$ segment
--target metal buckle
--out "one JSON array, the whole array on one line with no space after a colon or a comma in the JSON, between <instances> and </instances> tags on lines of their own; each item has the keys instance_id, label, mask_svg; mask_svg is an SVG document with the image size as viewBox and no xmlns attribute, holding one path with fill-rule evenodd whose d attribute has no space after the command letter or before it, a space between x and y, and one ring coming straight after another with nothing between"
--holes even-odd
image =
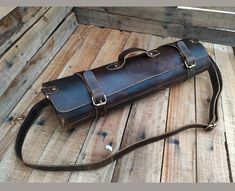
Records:
<instances>
[{"instance_id":1,"label":"metal buckle","mask_svg":"<svg viewBox=\"0 0 235 191\"><path fill-rule=\"evenodd\" d=\"M184 62L187 68L190 68L188 69L195 67L196 66L196 62L192 62L194 63L190 65L189 63L188 65L188 63L185 59Z\"/></svg>"},{"instance_id":2,"label":"metal buckle","mask_svg":"<svg viewBox=\"0 0 235 191\"><path fill-rule=\"evenodd\" d=\"M214 129L218 124L216 123L212 123L208 125L205 129L206 131L210 131Z\"/></svg>"},{"instance_id":3,"label":"metal buckle","mask_svg":"<svg viewBox=\"0 0 235 191\"><path fill-rule=\"evenodd\" d=\"M100 98L99 103L95 103L93 96L92 98L93 105L95 105L97 107L104 105L107 103L107 99L105 95L104 96L104 100L101 100Z\"/></svg>"}]
</instances>

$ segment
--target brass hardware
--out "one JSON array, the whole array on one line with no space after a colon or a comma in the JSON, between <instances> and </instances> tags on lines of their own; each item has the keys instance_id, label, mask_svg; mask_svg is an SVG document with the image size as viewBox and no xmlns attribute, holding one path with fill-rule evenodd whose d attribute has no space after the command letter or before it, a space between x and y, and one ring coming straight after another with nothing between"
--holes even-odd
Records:
<instances>
[{"instance_id":1,"label":"brass hardware","mask_svg":"<svg viewBox=\"0 0 235 191\"><path fill-rule=\"evenodd\" d=\"M45 94L48 99L49 99L49 95L59 90L58 89L56 86L48 86L46 87L42 87L42 92Z\"/></svg>"},{"instance_id":2,"label":"brass hardware","mask_svg":"<svg viewBox=\"0 0 235 191\"><path fill-rule=\"evenodd\" d=\"M160 52L159 51L155 49L156 50L146 51L146 54L150 57L154 57L160 55Z\"/></svg>"},{"instance_id":3,"label":"brass hardware","mask_svg":"<svg viewBox=\"0 0 235 191\"><path fill-rule=\"evenodd\" d=\"M212 123L208 125L205 129L206 131L210 131L214 129L214 128L218 126L218 124L216 123Z\"/></svg>"},{"instance_id":4,"label":"brass hardware","mask_svg":"<svg viewBox=\"0 0 235 191\"><path fill-rule=\"evenodd\" d=\"M106 104L107 103L107 99L105 95L104 96L104 100L99 100L99 104L98 102L97 104L92 96L92 102L94 106L98 107Z\"/></svg>"},{"instance_id":5,"label":"brass hardware","mask_svg":"<svg viewBox=\"0 0 235 191\"><path fill-rule=\"evenodd\" d=\"M192 68L196 66L196 62L193 62L193 64L189 64L185 59L184 62L187 68L191 69Z\"/></svg>"}]
</instances>

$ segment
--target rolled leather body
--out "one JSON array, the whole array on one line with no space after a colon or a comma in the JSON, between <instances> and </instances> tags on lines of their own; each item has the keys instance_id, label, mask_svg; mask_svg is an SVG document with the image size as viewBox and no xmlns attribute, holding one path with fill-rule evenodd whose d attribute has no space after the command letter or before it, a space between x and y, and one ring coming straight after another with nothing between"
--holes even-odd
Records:
<instances>
[{"instance_id":1,"label":"rolled leather body","mask_svg":"<svg viewBox=\"0 0 235 191\"><path fill-rule=\"evenodd\" d=\"M132 102L136 99L140 98L147 94L164 89L173 85L184 81L208 69L210 65L209 55L203 45L197 41L186 39L161 46L156 49L149 51L143 53L126 59L125 56L132 52L138 51L138 49L134 49L121 53L117 62L106 65L90 70L78 72L70 76L63 78L43 83L42 90L45 95L50 101L55 110L58 115L62 125L70 128L74 127L75 123L80 122L87 119L91 119L102 115L111 109L124 104L128 102Z\"/></svg>"}]
</instances>

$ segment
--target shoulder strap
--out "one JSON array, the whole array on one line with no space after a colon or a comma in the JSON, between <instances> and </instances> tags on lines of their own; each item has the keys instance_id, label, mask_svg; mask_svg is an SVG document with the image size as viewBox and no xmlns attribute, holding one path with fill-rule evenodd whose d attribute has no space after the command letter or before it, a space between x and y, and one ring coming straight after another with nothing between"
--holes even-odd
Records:
<instances>
[{"instance_id":1,"label":"shoulder strap","mask_svg":"<svg viewBox=\"0 0 235 191\"><path fill-rule=\"evenodd\" d=\"M44 170L49 171L80 171L91 170L99 168L104 166L118 159L136 149L144 146L148 144L162 140L188 129L203 129L209 131L213 129L217 126L218 115L217 110L218 99L222 88L222 81L221 74L217 66L211 57L210 58L211 65L208 70L210 76L211 84L212 82L213 94L212 99L210 105L209 120L209 124L193 124L187 125L163 134L146 139L137 142L120 150L117 152L99 161L91 163L68 165L53 165L35 164L24 161L22 154L22 147L26 136L30 128L33 123L38 117L44 108L51 104L49 102L46 98L37 103L31 110L21 126L18 133L15 144L15 151L18 158L27 166L36 169Z\"/></svg>"}]
</instances>

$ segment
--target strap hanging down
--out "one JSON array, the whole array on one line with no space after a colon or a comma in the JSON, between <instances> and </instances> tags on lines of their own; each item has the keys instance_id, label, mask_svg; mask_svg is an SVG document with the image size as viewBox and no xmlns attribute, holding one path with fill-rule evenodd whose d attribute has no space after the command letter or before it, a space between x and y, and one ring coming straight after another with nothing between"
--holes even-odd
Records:
<instances>
[{"instance_id":1,"label":"strap hanging down","mask_svg":"<svg viewBox=\"0 0 235 191\"><path fill-rule=\"evenodd\" d=\"M113 154L99 161L91 163L68 165L51 165L35 164L24 161L22 154L22 149L25 138L31 126L40 114L42 110L50 104L48 100L44 99L37 103L31 110L23 123L20 128L16 139L15 146L15 151L18 158L27 166L36 169L48 171L81 171L92 170L97 169L111 163L116 160L136 149L142 147L151 143L159 141L167 138L183 131L190 129L203 129L209 131L213 129L217 124L218 117L217 110L218 99L222 88L222 80L220 72L214 61L210 58L211 65L209 69L208 69L213 89L213 94L210 106L209 120L209 124L193 124L187 125L163 134L146 139L137 142L120 150Z\"/></svg>"}]
</instances>

